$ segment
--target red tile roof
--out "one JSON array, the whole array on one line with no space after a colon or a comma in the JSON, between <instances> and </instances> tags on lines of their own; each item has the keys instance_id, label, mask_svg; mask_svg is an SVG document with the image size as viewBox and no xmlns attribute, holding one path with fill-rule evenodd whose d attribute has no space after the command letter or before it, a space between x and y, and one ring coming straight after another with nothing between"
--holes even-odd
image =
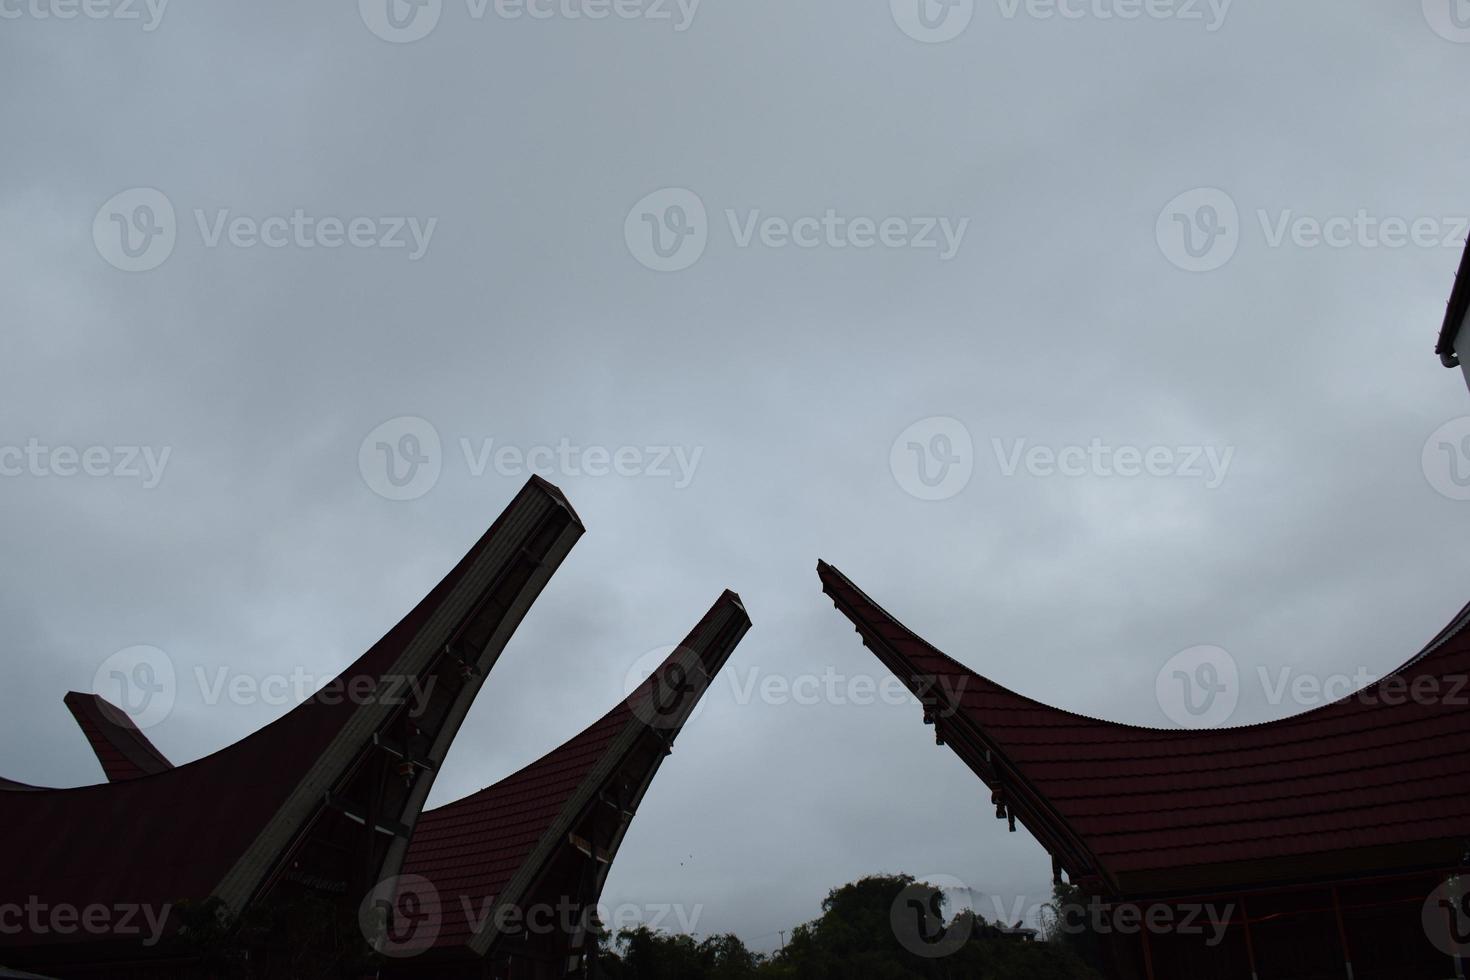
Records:
<instances>
[{"instance_id":1,"label":"red tile roof","mask_svg":"<svg viewBox=\"0 0 1470 980\"><path fill-rule=\"evenodd\" d=\"M564 842L577 809L615 770L618 757L628 752L637 737L656 737L670 742L751 624L738 597L727 590L647 681L590 727L535 762L490 787L452 803L424 812L414 833L403 871L431 881L439 904L425 903L423 912L439 916L438 947L469 945L475 929L463 910L487 911L491 900L529 905L536 897L513 894L512 879L529 871L532 879L539 877L538 869L526 867L539 849L549 857L550 847ZM678 705L679 718L663 723L652 714L655 685L686 667L693 669L697 681ZM660 750L642 776L645 787L664 756Z\"/></svg>"},{"instance_id":2,"label":"red tile roof","mask_svg":"<svg viewBox=\"0 0 1470 980\"><path fill-rule=\"evenodd\" d=\"M97 695L69 692L64 699L96 755L108 780L114 782L164 771L174 767L136 726L128 715Z\"/></svg>"},{"instance_id":3,"label":"red tile roof","mask_svg":"<svg viewBox=\"0 0 1470 980\"><path fill-rule=\"evenodd\" d=\"M453 900L425 908L444 918L437 946L464 945L470 940L471 926L459 898L471 897L470 909L482 910L485 897L500 895L563 811L571 797L628 726L637 719L633 705L648 695L649 682L588 729L531 765L480 792L422 814L403 872L430 878L443 897L453 896ZM130 758L141 755L156 772L173 767L123 712L99 696L71 692L65 699L112 782L148 774ZM706 682L697 688L701 695L749 624L737 596L727 591L681 644L681 649L703 648L699 658ZM722 642L705 628L722 614L744 623L737 633L726 632ZM680 656L677 652L667 658L654 676L665 675ZM2 788L33 789L15 782Z\"/></svg>"},{"instance_id":4,"label":"red tile roof","mask_svg":"<svg viewBox=\"0 0 1470 980\"><path fill-rule=\"evenodd\" d=\"M1099 720L1062 710L1010 691L938 651L888 614L835 568L822 562L818 570L825 590L878 656L916 692L926 692L941 735L1015 810L1018 817L1076 877L1096 875L1116 891L1165 890L1330 873L1350 866L1458 860L1470 840L1470 765L1470 632L1462 628L1470 616L1464 611L1426 650L1383 679L1355 695L1294 717L1245 727L1203 730L1152 729ZM1442 697L1400 697L1397 683L1435 684Z\"/></svg>"},{"instance_id":5,"label":"red tile roof","mask_svg":"<svg viewBox=\"0 0 1470 980\"><path fill-rule=\"evenodd\" d=\"M583 732L528 767L477 793L423 814L405 861L404 873L422 876L434 884L441 906L425 905L424 912L442 917L437 946L467 945L474 931L463 910L482 910L485 900L499 896L564 810L570 798L625 727L631 716L622 704Z\"/></svg>"},{"instance_id":6,"label":"red tile roof","mask_svg":"<svg viewBox=\"0 0 1470 980\"><path fill-rule=\"evenodd\" d=\"M216 894L250 849L259 849L264 827L278 818L308 779L320 781L328 746L339 746L344 768L371 745L372 727L348 737L347 723L381 713L385 707L344 697L312 697L266 727L205 758L138 778L75 788L0 792L0 902L35 898L48 905L126 904L164 910L184 900L201 900ZM472 570L478 577L492 573L481 557L508 552L517 562L544 514L564 508L572 523L573 540L582 530L558 490L534 478L457 565L413 610L337 678L344 686L361 677L375 681L403 668L406 651L417 650L451 626L447 607L473 609L489 585L470 585ZM64 943L108 937L77 934L51 934L40 941ZM0 946L25 945L39 940L23 934L0 933ZM549 576L563 553L532 556ZM319 794L304 797L311 810L300 824L303 828L324 805ZM280 863L286 850L284 844L269 860ZM538 585L527 585L523 595L535 595Z\"/></svg>"}]
</instances>

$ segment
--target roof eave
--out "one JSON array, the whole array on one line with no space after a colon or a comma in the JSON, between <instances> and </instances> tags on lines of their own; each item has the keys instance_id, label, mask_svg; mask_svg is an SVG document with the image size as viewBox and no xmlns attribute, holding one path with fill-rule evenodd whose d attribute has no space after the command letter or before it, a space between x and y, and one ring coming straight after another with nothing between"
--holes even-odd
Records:
<instances>
[{"instance_id":1,"label":"roof eave","mask_svg":"<svg viewBox=\"0 0 1470 980\"><path fill-rule=\"evenodd\" d=\"M988 733L957 704L949 704L943 718L935 718L936 728L955 752L992 792L1003 792L1010 813L1063 866L1074 881L1084 878L1101 881L1110 890L1115 890L1115 883L1075 828L1049 802ZM892 624L912 634L833 565L819 560L818 569L825 593L861 635L864 643L892 673L908 685L910 676L916 673L901 654L869 624L864 629L864 618L847 604L832 586L836 579L862 597ZM947 697L947 692L939 691L938 697Z\"/></svg>"},{"instance_id":2,"label":"roof eave","mask_svg":"<svg viewBox=\"0 0 1470 980\"><path fill-rule=\"evenodd\" d=\"M1444 366L1450 368L1460 366L1460 360L1455 350L1459 333L1470 311L1470 241L1462 257L1435 351Z\"/></svg>"}]
</instances>

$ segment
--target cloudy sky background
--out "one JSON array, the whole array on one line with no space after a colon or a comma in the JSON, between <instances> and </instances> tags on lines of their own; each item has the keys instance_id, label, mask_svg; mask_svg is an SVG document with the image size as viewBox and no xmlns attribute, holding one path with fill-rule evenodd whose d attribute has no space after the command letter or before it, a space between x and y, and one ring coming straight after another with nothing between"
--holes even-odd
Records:
<instances>
[{"instance_id":1,"label":"cloudy sky background","mask_svg":"<svg viewBox=\"0 0 1470 980\"><path fill-rule=\"evenodd\" d=\"M1224 647L1241 667L1239 724L1309 708L1270 700L1256 669L1321 676L1386 671L1419 649L1466 600L1464 502L1420 456L1432 432L1470 411L1463 381L1430 354L1460 249L1270 246L1258 214L1449 220L1470 213L1464 93L1470 85L1470 31L1447 30L1448 4L1236 3L1213 32L1205 19L1043 19L981 0L966 31L943 45L914 40L881 0L705 0L686 31L666 19L474 18L462 0L445 0L437 28L413 44L381 40L354 4L169 5L160 22L42 18L9 0L0 42L6 165L0 171L0 446L169 447L161 485L123 476L0 477L0 624L7 639L0 775L54 786L97 782L101 773L61 701L116 650L145 643L167 651L185 680L173 713L148 733L176 763L219 749L285 712L286 704L205 704L192 672L333 674L376 639L448 569L524 483L525 472L473 476L459 443L698 449L693 482L541 470L566 491L590 529L522 625L463 729L431 802L445 802L497 780L572 735L620 698L635 659L682 636L725 586L740 592L756 625L729 664L726 679L886 676L820 591L813 566L826 557L940 648L1014 689L1093 716L1165 726L1154 677L1174 653L1203 643ZM700 906L697 933L734 931L765 950L839 884L877 870L952 875L1006 904L1045 900L1050 868L1042 848L993 819L984 787L921 725L918 705L744 702L723 683L665 764L614 866L605 901ZM428 249L207 247L193 213L265 216L438 218ZM796 217L969 218L961 249L739 247L724 214ZM1222 485L1194 477L1004 476L992 441L1058 447L1232 447ZM135 186L162 190L179 215L173 254L146 273L114 269L94 243L93 218L109 197ZM651 272L625 241L625 218L644 195L669 187L692 190L708 209L708 248L683 272ZM428 419L443 441L441 478L414 501L385 500L359 468L359 445L379 424L405 415ZM1239 209L1236 253L1214 272L1185 272L1156 224L1172 199L1195 188L1221 188ZM970 482L945 500L921 501L889 450L909 425L935 416L959 420L972 441Z\"/></svg>"}]
</instances>

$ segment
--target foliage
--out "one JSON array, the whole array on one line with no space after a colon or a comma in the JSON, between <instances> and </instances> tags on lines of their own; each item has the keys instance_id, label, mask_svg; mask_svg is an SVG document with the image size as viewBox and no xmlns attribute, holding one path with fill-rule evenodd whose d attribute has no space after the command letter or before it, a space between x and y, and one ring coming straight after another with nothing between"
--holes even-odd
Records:
<instances>
[{"instance_id":1,"label":"foliage","mask_svg":"<svg viewBox=\"0 0 1470 980\"><path fill-rule=\"evenodd\" d=\"M891 922L892 910L915 881L908 875L873 875L830 891L818 919L795 927L785 948L768 957L749 951L735 935L722 935L703 939L651 931L645 927L622 931L601 959L602 975L610 980L946 980L1095 980L1100 975L1085 963L1069 937L1055 936L1049 941L1028 942L1007 934L970 910L960 910L942 923L946 930L958 929L963 941L947 955L926 958L905 947ZM915 893L941 907L942 894L921 884Z\"/></svg>"},{"instance_id":2,"label":"foliage","mask_svg":"<svg viewBox=\"0 0 1470 980\"><path fill-rule=\"evenodd\" d=\"M193 964L192 975L213 980L248 977L252 980L285 980L308 976L331 976L344 969L350 976L369 968L376 957L363 941L356 918L325 897L304 893L252 904L243 916L230 916L219 899L180 903L176 910L181 929L168 943L180 956Z\"/></svg>"},{"instance_id":3,"label":"foliage","mask_svg":"<svg viewBox=\"0 0 1470 980\"><path fill-rule=\"evenodd\" d=\"M1103 967L1103 941L1091 927L1091 918L1087 913L1088 897L1074 885L1059 882L1054 885L1053 900L1048 907L1050 921L1044 935L1047 941L1067 949L1081 961L1100 971Z\"/></svg>"}]
</instances>

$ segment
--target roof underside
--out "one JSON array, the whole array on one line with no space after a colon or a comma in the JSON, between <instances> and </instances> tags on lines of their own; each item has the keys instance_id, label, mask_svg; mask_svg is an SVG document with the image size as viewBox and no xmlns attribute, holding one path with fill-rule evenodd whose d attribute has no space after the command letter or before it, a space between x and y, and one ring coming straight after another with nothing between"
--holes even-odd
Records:
<instances>
[{"instance_id":1,"label":"roof underside","mask_svg":"<svg viewBox=\"0 0 1470 980\"><path fill-rule=\"evenodd\" d=\"M1457 338L1470 312L1470 242L1467 242L1436 347L1436 351L1445 367L1456 367L1459 362L1456 352Z\"/></svg>"},{"instance_id":2,"label":"roof underside","mask_svg":"<svg viewBox=\"0 0 1470 980\"><path fill-rule=\"evenodd\" d=\"M1295 717L1247 727L1209 730L1155 730L1087 718L1023 697L973 672L917 637L825 562L818 568L826 591L872 647L914 690L943 701L946 691L960 691L955 705L939 705L939 729L959 753L992 757L966 759L987 782L1011 796L1026 826L1075 873L1097 875L1117 892L1163 891L1326 874L1335 869L1407 861L1427 852L1455 852L1470 835L1470 770L1464 763L1470 744L1470 635L1460 629L1446 630L1433 647L1363 693ZM1421 699L1393 695L1393 676L1458 696Z\"/></svg>"}]
</instances>

